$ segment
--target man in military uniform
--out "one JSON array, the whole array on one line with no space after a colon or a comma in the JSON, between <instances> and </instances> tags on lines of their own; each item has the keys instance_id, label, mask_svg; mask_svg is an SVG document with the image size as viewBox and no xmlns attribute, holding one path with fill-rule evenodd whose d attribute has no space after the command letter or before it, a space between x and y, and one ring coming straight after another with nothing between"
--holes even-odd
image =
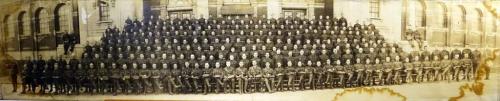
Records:
<instances>
[{"instance_id":1,"label":"man in military uniform","mask_svg":"<svg viewBox=\"0 0 500 101\"><path fill-rule=\"evenodd\" d=\"M98 70L95 68L94 63L90 63L89 66L89 67L85 74L87 75L87 79L89 83L88 87L86 87L86 91L91 93L92 94L95 92L93 91L97 89L97 88L96 84L98 79L97 72Z\"/></svg>"},{"instance_id":2,"label":"man in military uniform","mask_svg":"<svg viewBox=\"0 0 500 101\"><path fill-rule=\"evenodd\" d=\"M413 71L414 67L413 69L414 66L412 62L410 62L410 57L408 56L407 55L404 59L404 64L403 62L404 70L405 74L406 72L406 76L404 81L406 82L404 83L409 83L413 82Z\"/></svg>"},{"instance_id":3,"label":"man in military uniform","mask_svg":"<svg viewBox=\"0 0 500 101\"><path fill-rule=\"evenodd\" d=\"M440 54L442 54L443 58L440 62L440 66L439 64L440 70L439 69L440 73L439 75L441 77L438 79L442 80L446 80L450 81L451 79L451 74L450 72L452 67L452 63L449 59L449 53L446 51L444 51Z\"/></svg>"},{"instance_id":4,"label":"man in military uniform","mask_svg":"<svg viewBox=\"0 0 500 101\"><path fill-rule=\"evenodd\" d=\"M424 61L422 62L423 68L423 77L424 81L429 81L433 78L431 77L432 75L432 71L433 67L431 66L433 66L431 60L430 62L430 58L428 54L426 54L422 57L424 57Z\"/></svg>"},{"instance_id":5,"label":"man in military uniform","mask_svg":"<svg viewBox=\"0 0 500 101\"><path fill-rule=\"evenodd\" d=\"M460 61L460 54L456 53L456 55L455 53L452 61L452 66L451 70L453 71L452 77L452 81L453 80L459 81L459 76L460 70L463 65L463 63L462 63L463 61Z\"/></svg>"},{"instance_id":6,"label":"man in military uniform","mask_svg":"<svg viewBox=\"0 0 500 101\"><path fill-rule=\"evenodd\" d=\"M195 68L191 69L191 74L190 74L191 76L192 84L194 91L191 91L194 93L198 93L199 87L200 87L199 82L200 80L201 82L201 77L203 73L203 71L200 67L199 63L196 63L195 62L194 67Z\"/></svg>"},{"instance_id":7,"label":"man in military uniform","mask_svg":"<svg viewBox=\"0 0 500 101\"><path fill-rule=\"evenodd\" d=\"M332 88L334 88L335 84L334 86L335 82L334 81L335 75L335 67L331 64L331 60L329 59L327 59L325 63L325 65L326 66L322 67L326 69L325 73L326 71L326 77L325 82L327 87Z\"/></svg>"},{"instance_id":8,"label":"man in military uniform","mask_svg":"<svg viewBox=\"0 0 500 101\"><path fill-rule=\"evenodd\" d=\"M74 87L75 93L77 96L80 92L80 90L83 85L83 82L84 84L86 80L87 82L86 77L86 70L83 65L82 63L78 63L77 65L77 69L75 71L75 80Z\"/></svg>"},{"instance_id":9,"label":"man in military uniform","mask_svg":"<svg viewBox=\"0 0 500 101\"><path fill-rule=\"evenodd\" d=\"M323 79L325 75L327 69L324 67L322 65L321 61L316 61L316 65L314 70L313 72L315 75L316 80L315 85L318 85L316 86L312 89L321 88L319 89L326 88L325 84L326 84L325 80Z\"/></svg>"},{"instance_id":10,"label":"man in military uniform","mask_svg":"<svg viewBox=\"0 0 500 101\"><path fill-rule=\"evenodd\" d=\"M239 91L240 95L242 93L246 93L247 91L247 77L246 77L247 75L246 74L247 70L245 66L244 62L240 61L239 63L239 67L234 71L237 79L238 79Z\"/></svg>"},{"instance_id":11,"label":"man in military uniform","mask_svg":"<svg viewBox=\"0 0 500 101\"><path fill-rule=\"evenodd\" d=\"M75 73L74 68L71 67L70 64L66 64L64 69L62 68L60 68L64 71L61 73L62 79L63 80L65 81L59 82L63 85L61 87L63 91L63 93L69 94L73 94L71 93L75 92L73 88L73 83L75 82L74 79L75 79L74 76Z\"/></svg>"},{"instance_id":12,"label":"man in military uniform","mask_svg":"<svg viewBox=\"0 0 500 101\"><path fill-rule=\"evenodd\" d=\"M287 72L286 73L285 67L284 69L281 62L276 62L276 67L274 69L276 76L277 79L275 84L277 85L273 85L274 90L279 91L283 91L283 84L282 84L284 77Z\"/></svg>"},{"instance_id":13,"label":"man in military uniform","mask_svg":"<svg viewBox=\"0 0 500 101\"><path fill-rule=\"evenodd\" d=\"M45 74L46 78L51 78L51 81L55 87L55 94L62 94L63 92L63 81L62 79L63 71L67 71L64 69L70 69L68 68L63 68L59 66L59 63L54 63L53 69L52 72L44 72L47 73L51 73L49 74ZM51 85L46 85L50 88L53 89ZM47 71L49 70L44 70ZM51 93L50 91L49 93Z\"/></svg>"},{"instance_id":14,"label":"man in military uniform","mask_svg":"<svg viewBox=\"0 0 500 101\"><path fill-rule=\"evenodd\" d=\"M264 73L263 78L265 80L263 80L268 92L272 93L273 91L274 93L274 81L276 80L274 80L276 72L275 71L272 67L271 69L271 64L270 62L266 62L265 64L265 68L263 70L263 75Z\"/></svg>"},{"instance_id":15,"label":"man in military uniform","mask_svg":"<svg viewBox=\"0 0 500 101\"><path fill-rule=\"evenodd\" d=\"M210 67L209 63L205 63L204 65L203 74L202 72L203 86L203 94L206 94L210 92L211 90L210 80L213 75L211 75L212 73L212 69Z\"/></svg>"},{"instance_id":16,"label":"man in military uniform","mask_svg":"<svg viewBox=\"0 0 500 101\"><path fill-rule=\"evenodd\" d=\"M394 74L393 78L392 78L394 82L393 83L397 84L401 84L402 82L401 76L400 75L402 67L403 69L403 64L404 63L400 62L400 56L398 55L396 55L393 63L393 70Z\"/></svg>"},{"instance_id":17,"label":"man in military uniform","mask_svg":"<svg viewBox=\"0 0 500 101\"><path fill-rule=\"evenodd\" d=\"M385 61L383 65L385 66L383 66L383 70L384 74L381 76L384 76L385 73L385 77L382 77L383 78L382 83L382 85L385 85L387 82L387 84L391 84L392 74L394 66L392 61L391 63L391 59L388 55L385 59Z\"/></svg>"},{"instance_id":18,"label":"man in military uniform","mask_svg":"<svg viewBox=\"0 0 500 101\"><path fill-rule=\"evenodd\" d=\"M130 70L131 81L131 85L133 85L133 90L132 90L133 92L138 94L142 88L142 84L141 84L142 82L140 80L140 70L138 68L138 64L134 62L133 64L132 62L132 68Z\"/></svg>"},{"instance_id":19,"label":"man in military uniform","mask_svg":"<svg viewBox=\"0 0 500 101\"><path fill-rule=\"evenodd\" d=\"M118 91L118 88L120 88L120 78L121 80L120 71L121 73L120 68L117 68L117 64L113 62L112 64L111 62L111 69L109 70L111 74L110 76L110 80L112 83L110 87L110 92L114 93L112 94L115 95L116 95Z\"/></svg>"},{"instance_id":20,"label":"man in military uniform","mask_svg":"<svg viewBox=\"0 0 500 101\"><path fill-rule=\"evenodd\" d=\"M160 68L159 70L157 66L159 63L157 62L155 62L151 64L151 69L149 70L150 74L150 83L151 81L153 88L152 86L153 90L152 88L153 92L152 90L153 93L158 93L158 92L162 90L160 90L162 86L162 84L163 84L161 79L162 75L161 76Z\"/></svg>"},{"instance_id":21,"label":"man in military uniform","mask_svg":"<svg viewBox=\"0 0 500 101\"><path fill-rule=\"evenodd\" d=\"M262 70L260 66L259 66L257 61L255 60L252 61L252 65L253 66L249 67L247 74L248 72L248 83L250 83L250 87L249 91L252 92L260 91L258 90L260 89L259 86L262 75Z\"/></svg>"},{"instance_id":22,"label":"man in military uniform","mask_svg":"<svg viewBox=\"0 0 500 101\"><path fill-rule=\"evenodd\" d=\"M374 72L374 74L376 74L374 78L375 78L373 82L374 82L374 84L378 85L382 84L380 83L383 82L383 78L382 80L383 74L384 66L381 62L380 64L380 60L379 58L375 58L375 64L373 64L373 68L375 69Z\"/></svg>"},{"instance_id":23,"label":"man in military uniform","mask_svg":"<svg viewBox=\"0 0 500 101\"><path fill-rule=\"evenodd\" d=\"M461 68L460 68L463 73L464 77L464 79L469 80L473 77L472 74L473 76L472 70L473 72L473 61L470 57L469 54L463 54L464 56L462 60L460 61L462 61L462 65Z\"/></svg>"},{"instance_id":24,"label":"man in military uniform","mask_svg":"<svg viewBox=\"0 0 500 101\"><path fill-rule=\"evenodd\" d=\"M109 74L110 74L107 68L106 67L105 63L102 62L98 65L100 65L98 71L98 81L97 83L98 93L104 94L107 89L108 89L109 79Z\"/></svg>"},{"instance_id":25,"label":"man in military uniform","mask_svg":"<svg viewBox=\"0 0 500 101\"><path fill-rule=\"evenodd\" d=\"M373 64L372 65L371 60L370 58L366 58L364 68L365 70L364 74L366 74L362 76L364 76L363 81L364 79L363 84L365 85L369 85L369 86L373 85L373 79L374 79L372 75L373 75L373 72L375 68Z\"/></svg>"},{"instance_id":26,"label":"man in military uniform","mask_svg":"<svg viewBox=\"0 0 500 101\"><path fill-rule=\"evenodd\" d=\"M211 75L213 75L214 80L216 85L215 93L219 93L219 91L224 91L225 84L224 84L223 80L224 76L223 78L225 71L224 73L224 69L220 68L220 63L218 62L215 63L215 68L210 72L212 72Z\"/></svg>"},{"instance_id":27,"label":"man in military uniform","mask_svg":"<svg viewBox=\"0 0 500 101\"><path fill-rule=\"evenodd\" d=\"M179 64L176 63L172 64L173 69L171 71L172 78L174 82L172 82L172 83L174 87L171 88L173 88L172 91L174 93L178 93L179 87L183 87L184 85L182 83L182 78L181 71L182 70L178 69L178 65Z\"/></svg>"},{"instance_id":28,"label":"man in military uniform","mask_svg":"<svg viewBox=\"0 0 500 101\"><path fill-rule=\"evenodd\" d=\"M31 72L33 68L33 64L32 59L27 57L26 59L25 57L25 62L22 63L23 69L21 73L22 83L22 89L21 94L23 94L27 92L32 91L30 86L33 81Z\"/></svg>"},{"instance_id":29,"label":"man in military uniform","mask_svg":"<svg viewBox=\"0 0 500 101\"><path fill-rule=\"evenodd\" d=\"M354 84L358 86L361 86L363 83L363 78L365 71L365 66L363 63L362 65L361 58L356 58L356 60L355 58L356 62L353 67L355 68L354 71L356 76L355 79Z\"/></svg>"},{"instance_id":30,"label":"man in military uniform","mask_svg":"<svg viewBox=\"0 0 500 101\"><path fill-rule=\"evenodd\" d=\"M148 65L144 63L141 65L141 69L139 71L140 79L141 83L140 83L142 86L142 90L141 88L140 93L144 93L143 94L150 92L148 90L148 88L151 88L152 87L152 83L150 82L151 72L148 68Z\"/></svg>"},{"instance_id":31,"label":"man in military uniform","mask_svg":"<svg viewBox=\"0 0 500 101\"><path fill-rule=\"evenodd\" d=\"M161 74L160 75L162 76L163 90L164 91L170 94L174 93L173 92L174 86L176 86L176 84L174 80L175 80L172 76L171 72L168 68L168 64L166 63L162 63L162 69L160 71Z\"/></svg>"},{"instance_id":32,"label":"man in military uniform","mask_svg":"<svg viewBox=\"0 0 500 101\"><path fill-rule=\"evenodd\" d=\"M178 77L178 79L180 83L181 87L181 91L184 93L192 92L196 90L194 86L193 88L193 84L192 86L190 80L192 78L191 75L191 71L190 62L184 62L184 66L181 67L183 67L180 71L180 75L182 75Z\"/></svg>"},{"instance_id":33,"label":"man in military uniform","mask_svg":"<svg viewBox=\"0 0 500 101\"><path fill-rule=\"evenodd\" d=\"M225 89L224 92L224 93L228 93L229 92L234 93L235 91L235 86L236 82L234 73L235 69L232 65L231 61L226 61L225 65L227 66L223 69L224 71L223 80L224 84L225 84L223 88Z\"/></svg>"},{"instance_id":34,"label":"man in military uniform","mask_svg":"<svg viewBox=\"0 0 500 101\"><path fill-rule=\"evenodd\" d=\"M345 78L346 72L344 66L341 65L341 61L340 60L336 60L335 63L336 65L334 66L335 70L336 78L337 76L339 80L335 81L337 86L340 86L345 88L346 87Z\"/></svg>"},{"instance_id":35,"label":"man in military uniform","mask_svg":"<svg viewBox=\"0 0 500 101\"><path fill-rule=\"evenodd\" d=\"M414 55L414 61L412 62L413 64L413 70L416 75L415 77L412 77L414 80L415 81L418 83L422 82L423 79L422 74L423 76L422 71L423 64L420 60L419 55Z\"/></svg>"}]
</instances>

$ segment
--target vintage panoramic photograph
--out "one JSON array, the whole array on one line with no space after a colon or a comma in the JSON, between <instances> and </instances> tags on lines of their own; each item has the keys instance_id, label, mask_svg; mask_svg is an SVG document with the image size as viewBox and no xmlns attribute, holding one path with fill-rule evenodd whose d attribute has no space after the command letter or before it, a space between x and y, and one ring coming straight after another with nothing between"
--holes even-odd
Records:
<instances>
[{"instance_id":1,"label":"vintage panoramic photograph","mask_svg":"<svg viewBox=\"0 0 500 101\"><path fill-rule=\"evenodd\" d=\"M152 101L500 101L500 57L500 19L500 0L0 0L0 100L43 100Z\"/></svg>"}]
</instances>

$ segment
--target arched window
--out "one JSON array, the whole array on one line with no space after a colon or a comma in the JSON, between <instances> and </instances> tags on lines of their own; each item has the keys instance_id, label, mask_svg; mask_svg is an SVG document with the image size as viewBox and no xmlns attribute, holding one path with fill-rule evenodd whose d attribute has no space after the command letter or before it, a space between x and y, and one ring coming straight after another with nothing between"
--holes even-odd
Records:
<instances>
[{"instance_id":1,"label":"arched window","mask_svg":"<svg viewBox=\"0 0 500 101\"><path fill-rule=\"evenodd\" d=\"M448 27L448 21L447 8L445 4L443 3L439 3L435 6L438 6L436 10L437 23L436 21L436 23L439 27L446 28Z\"/></svg>"},{"instance_id":2,"label":"arched window","mask_svg":"<svg viewBox=\"0 0 500 101\"><path fill-rule=\"evenodd\" d=\"M458 6L454 6L452 14L454 16L450 17L452 18L452 22L451 25L455 27L452 28L464 30L466 27L466 18L467 20L466 15L467 17L466 11L464 6L460 5Z\"/></svg>"},{"instance_id":3,"label":"arched window","mask_svg":"<svg viewBox=\"0 0 500 101\"><path fill-rule=\"evenodd\" d=\"M71 12L69 7L64 4L58 4L55 9L54 12L54 27L56 32L65 31L70 31L71 25L70 27L71 19Z\"/></svg>"},{"instance_id":4,"label":"arched window","mask_svg":"<svg viewBox=\"0 0 500 101\"><path fill-rule=\"evenodd\" d=\"M50 33L49 26L49 17L47 11L43 8L38 8L35 13L35 32L38 34L48 34Z\"/></svg>"},{"instance_id":5,"label":"arched window","mask_svg":"<svg viewBox=\"0 0 500 101\"><path fill-rule=\"evenodd\" d=\"M25 36L30 35L30 20L28 16L25 11L23 11L19 13L17 20L17 34Z\"/></svg>"},{"instance_id":6,"label":"arched window","mask_svg":"<svg viewBox=\"0 0 500 101\"><path fill-rule=\"evenodd\" d=\"M11 30L8 28L10 27L9 24L10 26L9 17L11 16L7 15L6 15L3 20L2 26L3 26L2 30L3 28L3 33L5 34L1 35L3 36L1 37L5 39L1 39L5 41L6 39L5 38L9 37L11 33L10 34Z\"/></svg>"},{"instance_id":7,"label":"arched window","mask_svg":"<svg viewBox=\"0 0 500 101\"><path fill-rule=\"evenodd\" d=\"M497 20L493 15L492 20L492 32L497 32L498 28L497 30L498 26L497 24Z\"/></svg>"},{"instance_id":8,"label":"arched window","mask_svg":"<svg viewBox=\"0 0 500 101\"><path fill-rule=\"evenodd\" d=\"M417 2L415 6L415 15L416 19L415 19L416 21L415 26L418 27L425 27L426 25L426 9L425 5L423 1L415 1Z\"/></svg>"},{"instance_id":9,"label":"arched window","mask_svg":"<svg viewBox=\"0 0 500 101\"><path fill-rule=\"evenodd\" d=\"M476 16L474 16L478 18L472 20L475 20L475 28L477 29L473 29L479 31L483 31L483 15L480 9L476 9Z\"/></svg>"}]
</instances>

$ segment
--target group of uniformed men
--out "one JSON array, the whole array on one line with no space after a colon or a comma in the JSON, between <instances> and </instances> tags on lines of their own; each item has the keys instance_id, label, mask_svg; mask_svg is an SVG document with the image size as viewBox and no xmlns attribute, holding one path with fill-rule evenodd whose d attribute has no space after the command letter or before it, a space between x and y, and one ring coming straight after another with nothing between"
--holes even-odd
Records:
<instances>
[{"instance_id":1,"label":"group of uniformed men","mask_svg":"<svg viewBox=\"0 0 500 101\"><path fill-rule=\"evenodd\" d=\"M144 19L143 21L127 19L122 32L117 27L106 29L100 44L87 45L81 59L72 59L67 62L63 59L46 61L38 59L25 62L23 74L23 92L35 92L36 87L40 89L38 93L72 94L85 92L90 93L121 93L125 94L136 93L157 93L162 92L171 93L242 93L288 91L342 87L353 87L375 85L383 85L446 80L470 80L475 72L478 59L480 58L480 52L467 49L450 51L444 50L405 53L395 44L387 44L372 24L368 25L355 24L349 27L345 18L320 17L316 19L307 19L295 17L280 18L276 19L263 17L225 18L219 16L206 19L185 18L161 19L153 17Z\"/></svg>"}]
</instances>

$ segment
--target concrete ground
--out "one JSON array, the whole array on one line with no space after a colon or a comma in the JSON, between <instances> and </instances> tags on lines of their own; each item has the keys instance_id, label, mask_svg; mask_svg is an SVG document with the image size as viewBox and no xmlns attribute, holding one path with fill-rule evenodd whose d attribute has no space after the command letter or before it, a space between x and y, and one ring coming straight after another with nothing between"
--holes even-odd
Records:
<instances>
[{"instance_id":1,"label":"concrete ground","mask_svg":"<svg viewBox=\"0 0 500 101\"><path fill-rule=\"evenodd\" d=\"M276 101L353 101L399 101L403 100L414 101L500 101L500 58L495 58L490 66L491 70L490 80L451 82L443 81L439 82L417 83L397 85L353 88L341 89L340 88L334 89L314 90L289 92L264 93L242 94L215 94L201 95L191 94L173 95L165 94L133 95L119 95L115 96L111 95L73 95L69 96L65 95L44 96L28 94L19 94L19 91L15 93L12 93L12 87L10 84L8 77L0 77L0 100L4 99L9 100L214 100L218 101L222 100L227 101L234 101L238 100L251 101L265 101L269 100Z\"/></svg>"},{"instance_id":2,"label":"concrete ground","mask_svg":"<svg viewBox=\"0 0 500 101\"><path fill-rule=\"evenodd\" d=\"M11 92L12 88L10 84L2 83L0 90L0 99L17 100L218 100L227 100L232 101L236 100L257 101L265 100L282 101L330 101L334 100L343 101L349 101L353 100L360 101L399 101L403 100L416 101L445 101L455 97L459 100L468 101L500 101L500 73L497 72L491 75L491 79L478 82L469 81L453 82L449 82L445 81L441 82L424 83L416 84L418 83L386 86L362 87L364 88L331 89L288 92L265 93L243 94L217 94L199 95L191 94L175 95L161 94L153 95L155 94L147 95L119 95L115 96L111 95L73 95L69 96L65 95L43 96L38 95L13 93ZM478 85L485 84L480 90ZM463 97L460 98L461 89L463 92ZM2 77L3 81L6 79Z\"/></svg>"}]
</instances>

